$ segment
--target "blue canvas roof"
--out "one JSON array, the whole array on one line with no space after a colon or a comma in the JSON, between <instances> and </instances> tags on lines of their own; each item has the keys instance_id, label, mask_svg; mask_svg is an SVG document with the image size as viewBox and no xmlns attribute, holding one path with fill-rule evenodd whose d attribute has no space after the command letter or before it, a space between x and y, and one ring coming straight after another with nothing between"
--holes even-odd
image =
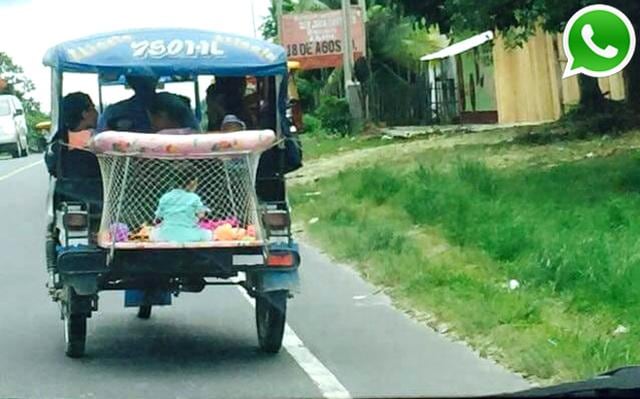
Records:
<instances>
[{"instance_id":1,"label":"blue canvas roof","mask_svg":"<svg viewBox=\"0 0 640 399\"><path fill-rule=\"evenodd\" d=\"M115 74L148 74L158 76L210 74L220 76L234 76L245 75L264 76L283 75L287 74L286 53L283 47L264 41L232 34L190 29L138 29L99 34L84 38L65 42L49 49L43 59L44 65L68 72Z\"/></svg>"}]
</instances>

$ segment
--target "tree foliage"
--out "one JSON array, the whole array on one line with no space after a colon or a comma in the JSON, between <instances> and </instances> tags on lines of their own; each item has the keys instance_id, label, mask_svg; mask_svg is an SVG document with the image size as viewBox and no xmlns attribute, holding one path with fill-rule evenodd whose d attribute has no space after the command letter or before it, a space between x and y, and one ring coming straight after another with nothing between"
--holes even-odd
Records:
<instances>
[{"instance_id":1,"label":"tree foliage","mask_svg":"<svg viewBox=\"0 0 640 399\"><path fill-rule=\"evenodd\" d=\"M412 71L417 71L419 67L419 58L427 53L436 51L448 45L448 39L440 33L436 27L426 27L414 17L405 16L401 13L399 8L380 5L374 5L369 8L368 15L367 33L368 45L372 57L381 62L394 63Z\"/></svg>"},{"instance_id":2,"label":"tree foliage","mask_svg":"<svg viewBox=\"0 0 640 399\"><path fill-rule=\"evenodd\" d=\"M593 4L608 4L621 10L633 21L640 21L640 2L627 0L485 0L481 1L471 0L433 0L426 2L422 0L393 0L401 5L405 11L417 17L432 18L431 21L439 23L443 31L470 31L498 30L505 36L507 46L521 46L536 30L538 26L551 33L563 32L567 22L574 13L584 7ZM579 76L582 105L588 108L601 107L603 99L594 78ZM636 55L627 69L626 76L629 84L628 99L630 103L640 107L640 55ZM640 33L638 24L635 23L636 37Z\"/></svg>"}]
</instances>

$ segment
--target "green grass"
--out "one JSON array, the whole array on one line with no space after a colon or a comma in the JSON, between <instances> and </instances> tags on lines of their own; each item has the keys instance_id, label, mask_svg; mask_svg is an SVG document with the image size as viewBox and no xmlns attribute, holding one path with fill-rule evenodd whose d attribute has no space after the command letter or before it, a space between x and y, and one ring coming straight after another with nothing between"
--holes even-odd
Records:
<instances>
[{"instance_id":1,"label":"green grass","mask_svg":"<svg viewBox=\"0 0 640 399\"><path fill-rule=\"evenodd\" d=\"M491 170L481 163L463 158L424 160L422 165L410 168L388 165L343 172L332 178L322 180L312 187L296 187L291 194L294 210L303 221L317 216L320 222L307 226L310 236L336 257L356 263L364 275L376 283L390 287L395 298L406 306L431 312L483 352L492 354L519 371L542 379L569 380L590 376L608 369L640 361L640 254L640 156L633 154L569 163L550 169ZM517 279L522 286L512 292L503 286L510 279ZM612 332L620 324L628 328L628 333L614 336ZM321 191L320 197L304 196L305 191Z\"/></svg>"}]
</instances>

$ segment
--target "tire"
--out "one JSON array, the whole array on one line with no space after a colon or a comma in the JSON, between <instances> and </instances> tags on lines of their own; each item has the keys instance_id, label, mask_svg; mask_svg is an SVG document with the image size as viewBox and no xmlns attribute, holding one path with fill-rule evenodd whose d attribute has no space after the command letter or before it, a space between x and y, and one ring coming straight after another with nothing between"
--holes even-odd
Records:
<instances>
[{"instance_id":1,"label":"tire","mask_svg":"<svg viewBox=\"0 0 640 399\"><path fill-rule=\"evenodd\" d=\"M71 358L79 358L85 355L85 351L86 335L87 319L85 315L66 315L64 319L65 335L65 354Z\"/></svg>"},{"instance_id":2,"label":"tire","mask_svg":"<svg viewBox=\"0 0 640 399\"><path fill-rule=\"evenodd\" d=\"M20 142L18 140L15 145L15 149L13 150L11 154L14 159L22 156L22 151Z\"/></svg>"},{"instance_id":3,"label":"tire","mask_svg":"<svg viewBox=\"0 0 640 399\"><path fill-rule=\"evenodd\" d=\"M28 140L27 139L27 144L25 146L22 150L22 157L28 157L30 155L29 144Z\"/></svg>"},{"instance_id":4,"label":"tire","mask_svg":"<svg viewBox=\"0 0 640 399\"><path fill-rule=\"evenodd\" d=\"M137 317L141 319L149 319L151 315L152 307L151 305L141 305L138 310Z\"/></svg>"},{"instance_id":5,"label":"tire","mask_svg":"<svg viewBox=\"0 0 640 399\"><path fill-rule=\"evenodd\" d=\"M57 253L56 248L58 244L57 239L53 238L52 233L47 232L45 244L45 252L47 272L56 272L56 267Z\"/></svg>"},{"instance_id":6,"label":"tire","mask_svg":"<svg viewBox=\"0 0 640 399\"><path fill-rule=\"evenodd\" d=\"M256 297L256 305L255 310L257 331L259 344L260 349L265 352L274 354L279 352L281 348L285 328L286 316L286 308L288 292L282 289L281 291L276 291L258 294Z\"/></svg>"}]
</instances>

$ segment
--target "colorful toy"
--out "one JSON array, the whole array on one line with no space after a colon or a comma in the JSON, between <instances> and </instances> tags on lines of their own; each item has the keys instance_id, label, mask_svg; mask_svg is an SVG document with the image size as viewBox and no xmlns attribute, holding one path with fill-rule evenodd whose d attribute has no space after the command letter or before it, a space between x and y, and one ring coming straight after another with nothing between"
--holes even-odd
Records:
<instances>
[{"instance_id":1,"label":"colorful toy","mask_svg":"<svg viewBox=\"0 0 640 399\"><path fill-rule=\"evenodd\" d=\"M226 223L221 226L217 227L214 231L214 240L217 241L233 241L234 239L234 228L228 223Z\"/></svg>"},{"instance_id":2,"label":"colorful toy","mask_svg":"<svg viewBox=\"0 0 640 399\"><path fill-rule=\"evenodd\" d=\"M202 220L200 221L199 221L198 225L200 228L214 231L217 226L214 220Z\"/></svg>"},{"instance_id":3,"label":"colorful toy","mask_svg":"<svg viewBox=\"0 0 640 399\"><path fill-rule=\"evenodd\" d=\"M113 223L110 227L110 232L111 236L109 236L114 238L115 242L123 242L128 241L129 229L127 225L123 223Z\"/></svg>"},{"instance_id":4,"label":"colorful toy","mask_svg":"<svg viewBox=\"0 0 640 399\"><path fill-rule=\"evenodd\" d=\"M240 225L239 220L235 217L230 217L223 219L203 220L198 223L199 227L210 230L214 230L221 226L225 224L229 224L233 227L237 227Z\"/></svg>"},{"instance_id":5,"label":"colorful toy","mask_svg":"<svg viewBox=\"0 0 640 399\"><path fill-rule=\"evenodd\" d=\"M243 239L246 235L246 230L242 228L235 228L233 232L233 234L234 240L239 241Z\"/></svg>"},{"instance_id":6,"label":"colorful toy","mask_svg":"<svg viewBox=\"0 0 640 399\"><path fill-rule=\"evenodd\" d=\"M248 225L246 230L247 236L249 236L255 238L257 237L256 229L255 225L249 224L251 225Z\"/></svg>"},{"instance_id":7,"label":"colorful toy","mask_svg":"<svg viewBox=\"0 0 640 399\"><path fill-rule=\"evenodd\" d=\"M143 224L138 230L138 231L129 235L129 240L134 241L149 241L150 234L151 232L151 227L146 224Z\"/></svg>"}]
</instances>

